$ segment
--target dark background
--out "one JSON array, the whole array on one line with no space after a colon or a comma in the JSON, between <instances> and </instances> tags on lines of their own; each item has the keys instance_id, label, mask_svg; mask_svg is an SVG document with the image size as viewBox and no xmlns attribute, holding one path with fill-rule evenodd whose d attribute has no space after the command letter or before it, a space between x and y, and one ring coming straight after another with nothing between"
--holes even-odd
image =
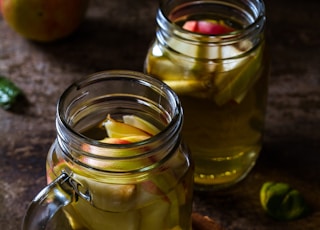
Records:
<instances>
[{"instance_id":1,"label":"dark background","mask_svg":"<svg viewBox=\"0 0 320 230\"><path fill-rule=\"evenodd\" d=\"M269 99L264 147L256 166L246 179L233 188L221 192L195 193L194 210L215 219L227 229L256 229L260 230L273 229L320 229L320 62L320 1L314 0L295 1L285 0L266 0L268 42L272 56L269 93ZM128 69L142 71L142 66L146 51L154 35L155 25L155 15L158 4L157 0L141 0L137 1L123 0L111 1L107 0L92 0L86 19L79 29L71 37L52 44L41 44L27 41L12 31L0 16L0 75L5 75L23 89L28 100L12 111L0 110L0 229L15 230L20 228L22 218L29 202L45 184L45 160L47 152L55 137L55 121L56 103L60 95L69 84L91 73L109 69ZM313 210L308 216L294 221L281 222L273 220L263 212L259 199L259 191L263 183L270 180L288 182L302 193Z\"/></svg>"}]
</instances>

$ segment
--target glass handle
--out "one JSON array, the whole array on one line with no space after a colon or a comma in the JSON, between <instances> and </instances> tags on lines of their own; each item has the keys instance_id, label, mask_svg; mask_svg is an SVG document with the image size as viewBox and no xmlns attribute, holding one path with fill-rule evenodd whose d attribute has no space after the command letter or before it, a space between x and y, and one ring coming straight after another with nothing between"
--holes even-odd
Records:
<instances>
[{"instance_id":1,"label":"glass handle","mask_svg":"<svg viewBox=\"0 0 320 230\"><path fill-rule=\"evenodd\" d=\"M44 188L34 199L29 206L26 214L24 218L22 226L22 230L41 230L46 229L47 224L52 217L56 214L59 209L67 205L72 201L73 197L73 187L70 181L70 177L67 173L63 173Z\"/></svg>"}]
</instances>

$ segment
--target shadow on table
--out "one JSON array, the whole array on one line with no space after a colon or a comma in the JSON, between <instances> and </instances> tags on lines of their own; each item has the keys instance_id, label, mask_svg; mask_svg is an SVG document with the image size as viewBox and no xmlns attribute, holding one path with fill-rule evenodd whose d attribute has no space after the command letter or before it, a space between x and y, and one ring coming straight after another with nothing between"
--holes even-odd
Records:
<instances>
[{"instance_id":1,"label":"shadow on table","mask_svg":"<svg viewBox=\"0 0 320 230\"><path fill-rule=\"evenodd\" d=\"M144 59L153 36L154 29L139 28L139 24L135 27L133 26L136 22L124 23L117 25L101 18L88 18L72 36L56 42L47 44L31 42L35 47L47 53L57 62L61 65L71 65L78 71L86 73L91 73L109 69L124 69L142 71Z\"/></svg>"},{"instance_id":2,"label":"shadow on table","mask_svg":"<svg viewBox=\"0 0 320 230\"><path fill-rule=\"evenodd\" d=\"M320 225L319 215L320 205L320 187L318 178L320 177L320 159L319 155L320 143L314 140L292 137L286 137L286 140L280 140L266 143L260 156L254 168L244 180L230 188L223 190L202 192L196 191L194 197L194 210L215 219L228 229L251 229L250 226L254 226L257 229L282 229L301 229L301 225L306 227L303 229L315 229L314 227ZM260 190L263 184L268 181L283 182L288 183L294 188L300 191L310 207L310 212L302 218L291 221L278 221L273 219L266 214L262 208L260 201Z\"/></svg>"}]
</instances>

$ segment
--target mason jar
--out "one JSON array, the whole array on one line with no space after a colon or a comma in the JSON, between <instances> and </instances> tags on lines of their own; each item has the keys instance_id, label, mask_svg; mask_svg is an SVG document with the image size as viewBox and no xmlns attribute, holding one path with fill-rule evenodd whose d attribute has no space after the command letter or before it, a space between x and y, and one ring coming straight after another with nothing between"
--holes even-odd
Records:
<instances>
[{"instance_id":1,"label":"mason jar","mask_svg":"<svg viewBox=\"0 0 320 230\"><path fill-rule=\"evenodd\" d=\"M268 80L268 59L266 50L265 31L265 8L263 0L162 0L156 16L157 28L155 38L146 55L144 71L148 74L165 82L178 94L184 110L185 118L182 134L191 150L195 163L195 188L199 190L212 190L224 188L232 185L243 179L250 171L254 165L261 149L262 145L267 98Z\"/></svg>"},{"instance_id":2,"label":"mason jar","mask_svg":"<svg viewBox=\"0 0 320 230\"><path fill-rule=\"evenodd\" d=\"M115 230L121 229L144 230L191 230L191 222L193 183L193 165L188 149L182 141L180 133L183 122L183 112L177 96L169 87L162 82L138 72L119 70L96 73L81 81L74 83L63 93L58 102L56 120L57 137L50 149L46 162L48 186L37 195L30 205L24 219L23 228L32 230L41 229L54 219L56 227L60 222L58 218L51 218L61 211L68 224L62 229ZM111 122L108 127L106 117ZM144 134L148 137L140 139Z\"/></svg>"}]
</instances>

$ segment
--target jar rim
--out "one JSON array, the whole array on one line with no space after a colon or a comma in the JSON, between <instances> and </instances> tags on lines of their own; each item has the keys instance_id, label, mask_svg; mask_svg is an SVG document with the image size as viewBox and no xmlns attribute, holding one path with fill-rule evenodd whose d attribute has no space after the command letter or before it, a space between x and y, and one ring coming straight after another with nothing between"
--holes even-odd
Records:
<instances>
[{"instance_id":1,"label":"jar rim","mask_svg":"<svg viewBox=\"0 0 320 230\"><path fill-rule=\"evenodd\" d=\"M190 5L191 6L199 4L211 4L216 3L229 5L225 1L215 0L200 0L188 1L188 3L178 5L170 10L165 10L165 3L170 1L162 0L159 7L158 12L157 23L161 28L170 27L170 30L177 34L180 37L185 38L190 41L197 41L214 43L229 42L235 41L247 36L254 32L257 28L262 30L265 23L265 5L263 0L254 0L254 4L252 1L249 7L254 7L252 14L254 21L248 24L242 28L238 28L231 32L217 35L205 34L189 31L184 29L179 25L174 22L170 17L171 11L177 11L180 9Z\"/></svg>"},{"instance_id":2,"label":"jar rim","mask_svg":"<svg viewBox=\"0 0 320 230\"><path fill-rule=\"evenodd\" d=\"M61 141L65 142L69 139L75 140L76 144L80 144L90 146L97 149L102 149L106 148L111 149L116 149L135 148L145 146L153 143L161 139L166 139L169 132L180 132L182 126L176 127L175 126L177 122L182 122L183 113L178 96L176 94L169 86L162 81L140 72L128 70L107 70L92 74L71 84L62 94L59 99L57 105L57 112L56 125L58 133L61 137L57 139L62 139ZM80 90L92 84L96 84L101 81L105 81L109 79L130 79L139 83L140 84L144 84L156 91L163 96L168 96L170 101L174 104L170 120L162 130L157 134L143 141L135 142L127 144L113 144L105 143L90 138L76 131L70 123L71 121L68 115L70 111L65 111L69 109L67 105L71 101L66 101L66 98L75 90ZM90 152L84 150L84 154L91 157L107 159L115 159L117 157L96 155ZM79 100L83 97L85 97L87 92L84 91L73 100ZM118 158L121 159L129 159L139 156L138 155L134 155ZM148 154L146 151L144 154Z\"/></svg>"}]
</instances>

